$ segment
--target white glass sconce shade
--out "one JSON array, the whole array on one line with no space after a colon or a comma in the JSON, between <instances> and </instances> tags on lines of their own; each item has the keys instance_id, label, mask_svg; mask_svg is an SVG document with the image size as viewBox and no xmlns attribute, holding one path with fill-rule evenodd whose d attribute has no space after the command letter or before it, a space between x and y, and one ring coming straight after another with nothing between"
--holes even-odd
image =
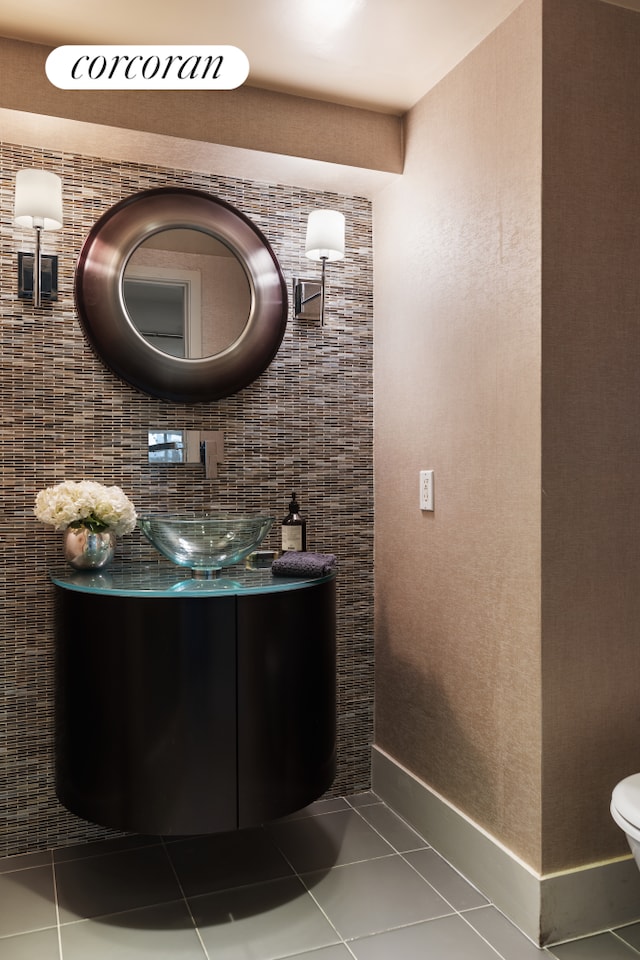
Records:
<instances>
[{"instance_id":1,"label":"white glass sconce shade","mask_svg":"<svg viewBox=\"0 0 640 960\"><path fill-rule=\"evenodd\" d=\"M315 210L309 214L306 237L305 251L307 258L318 261L323 260L334 261L342 259L345 254L345 217L341 212L330 210Z\"/></svg>"},{"instance_id":2,"label":"white glass sconce shade","mask_svg":"<svg viewBox=\"0 0 640 960\"><path fill-rule=\"evenodd\" d=\"M48 171L31 169L17 171L15 197L14 221L17 226L29 228L37 228L47 231L60 230L63 222L62 201L62 183L60 177Z\"/></svg>"}]
</instances>

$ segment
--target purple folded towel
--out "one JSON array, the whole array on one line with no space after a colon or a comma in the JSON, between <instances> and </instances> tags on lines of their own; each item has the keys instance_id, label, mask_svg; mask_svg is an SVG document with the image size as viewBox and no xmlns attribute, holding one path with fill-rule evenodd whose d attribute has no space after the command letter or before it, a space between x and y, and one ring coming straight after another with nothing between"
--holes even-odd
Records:
<instances>
[{"instance_id":1,"label":"purple folded towel","mask_svg":"<svg viewBox=\"0 0 640 960\"><path fill-rule=\"evenodd\" d=\"M337 559L335 555L302 551L288 551L273 562L271 569L274 576L322 577L331 573L337 565Z\"/></svg>"}]
</instances>

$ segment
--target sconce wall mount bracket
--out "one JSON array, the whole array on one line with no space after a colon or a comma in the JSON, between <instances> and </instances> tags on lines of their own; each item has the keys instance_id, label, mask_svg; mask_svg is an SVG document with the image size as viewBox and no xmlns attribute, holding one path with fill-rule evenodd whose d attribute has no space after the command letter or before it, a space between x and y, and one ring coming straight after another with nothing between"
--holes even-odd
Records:
<instances>
[{"instance_id":1,"label":"sconce wall mount bracket","mask_svg":"<svg viewBox=\"0 0 640 960\"><path fill-rule=\"evenodd\" d=\"M323 292L321 280L294 278L293 283L293 299L294 319L299 320L304 320L317 322L321 320Z\"/></svg>"},{"instance_id":2,"label":"sconce wall mount bracket","mask_svg":"<svg viewBox=\"0 0 640 960\"><path fill-rule=\"evenodd\" d=\"M58 297L58 256L41 254L40 279L40 300L45 303L57 301ZM18 299L29 300L34 300L34 270L35 254L26 252L18 252Z\"/></svg>"}]
</instances>

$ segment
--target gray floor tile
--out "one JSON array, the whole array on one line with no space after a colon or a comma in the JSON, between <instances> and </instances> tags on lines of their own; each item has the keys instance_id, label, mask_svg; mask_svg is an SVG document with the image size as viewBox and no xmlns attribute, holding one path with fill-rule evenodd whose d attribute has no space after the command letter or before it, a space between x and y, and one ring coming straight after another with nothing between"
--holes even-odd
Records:
<instances>
[{"instance_id":1,"label":"gray floor tile","mask_svg":"<svg viewBox=\"0 0 640 960\"><path fill-rule=\"evenodd\" d=\"M0 875L0 936L6 936L33 931L39 929L56 925L56 916L52 866L41 866Z\"/></svg>"},{"instance_id":2,"label":"gray floor tile","mask_svg":"<svg viewBox=\"0 0 640 960\"><path fill-rule=\"evenodd\" d=\"M305 818L311 816L343 810L349 809L349 805L345 799L341 797L339 798L331 798L324 800L319 800L302 809L282 818L282 821Z\"/></svg>"},{"instance_id":3,"label":"gray floor tile","mask_svg":"<svg viewBox=\"0 0 640 960\"><path fill-rule=\"evenodd\" d=\"M0 874L17 870L38 866L46 866L51 864L51 853L47 851L35 853L6 857L0 859Z\"/></svg>"},{"instance_id":4,"label":"gray floor tile","mask_svg":"<svg viewBox=\"0 0 640 960\"><path fill-rule=\"evenodd\" d=\"M604 933L588 938L547 948L550 955L561 960L634 960L638 960L638 955L636 951L611 933Z\"/></svg>"},{"instance_id":5,"label":"gray floor tile","mask_svg":"<svg viewBox=\"0 0 640 960\"><path fill-rule=\"evenodd\" d=\"M267 883L241 887L188 900L193 916L207 951L216 960L272 960L340 942L338 936L297 877L289 877Z\"/></svg>"},{"instance_id":6,"label":"gray floor tile","mask_svg":"<svg viewBox=\"0 0 640 960\"><path fill-rule=\"evenodd\" d=\"M327 869L336 864L343 864L393 854L393 849L352 809L306 819L281 822L268 828L284 855L298 873Z\"/></svg>"},{"instance_id":7,"label":"gray floor tile","mask_svg":"<svg viewBox=\"0 0 640 960\"><path fill-rule=\"evenodd\" d=\"M0 940L0 955L3 960L59 960L58 929L54 927L45 930L17 935Z\"/></svg>"},{"instance_id":8,"label":"gray floor tile","mask_svg":"<svg viewBox=\"0 0 640 960\"><path fill-rule=\"evenodd\" d=\"M461 911L480 906L489 903L485 897L432 849L427 849L406 853L405 858L455 909Z\"/></svg>"},{"instance_id":9,"label":"gray floor tile","mask_svg":"<svg viewBox=\"0 0 640 960\"><path fill-rule=\"evenodd\" d=\"M425 840L384 804L378 803L358 807L359 814L399 852L404 852L421 848L428 846Z\"/></svg>"},{"instance_id":10,"label":"gray floor tile","mask_svg":"<svg viewBox=\"0 0 640 960\"><path fill-rule=\"evenodd\" d=\"M501 913L493 905L475 910L471 910L465 913L465 920L469 923L503 956L511 960L540 960L546 956Z\"/></svg>"},{"instance_id":11,"label":"gray floor tile","mask_svg":"<svg viewBox=\"0 0 640 960\"><path fill-rule=\"evenodd\" d=\"M53 851L53 858L55 863L61 863L70 860L103 855L146 846L157 845L161 843L158 837L149 837L141 835L129 835L121 837L112 838L58 848Z\"/></svg>"},{"instance_id":12,"label":"gray floor tile","mask_svg":"<svg viewBox=\"0 0 640 960\"><path fill-rule=\"evenodd\" d=\"M302 954L297 954L286 959L288 960L353 960L353 956L350 952L347 947L341 944L335 945Z\"/></svg>"},{"instance_id":13,"label":"gray floor tile","mask_svg":"<svg viewBox=\"0 0 640 960\"><path fill-rule=\"evenodd\" d=\"M155 960L167 954L174 960L204 960L207 949L210 960L394 960L556 960L636 960L640 957L640 922L609 932L540 950L371 791L348 798L326 798L264 828L217 835L179 838L124 836L0 860L0 957L4 960L59 960L61 937L64 960ZM61 926L58 932L54 894L57 884ZM189 908L193 909L202 931L196 930Z\"/></svg>"},{"instance_id":14,"label":"gray floor tile","mask_svg":"<svg viewBox=\"0 0 640 960\"><path fill-rule=\"evenodd\" d=\"M397 854L390 857L336 867L326 873L306 875L302 878L330 920L344 939L363 936L391 928L451 913L453 909Z\"/></svg>"},{"instance_id":15,"label":"gray floor tile","mask_svg":"<svg viewBox=\"0 0 640 960\"><path fill-rule=\"evenodd\" d=\"M640 952L640 923L635 923L616 929L615 934L638 951Z\"/></svg>"},{"instance_id":16,"label":"gray floor tile","mask_svg":"<svg viewBox=\"0 0 640 960\"><path fill-rule=\"evenodd\" d=\"M473 960L498 960L495 951L489 947L458 915L447 917L416 924L363 939L352 941L349 945L357 960L389 960L394 957L403 960Z\"/></svg>"},{"instance_id":17,"label":"gray floor tile","mask_svg":"<svg viewBox=\"0 0 640 960\"><path fill-rule=\"evenodd\" d=\"M87 920L65 925L61 929L62 954L65 960L158 960L162 957L169 957L173 960L205 960L205 954L185 904L181 902L167 904L94 920Z\"/></svg>"},{"instance_id":18,"label":"gray floor tile","mask_svg":"<svg viewBox=\"0 0 640 960\"><path fill-rule=\"evenodd\" d=\"M367 791L357 794L351 795L346 798L349 804L354 807L358 807L381 802L379 797L372 791Z\"/></svg>"},{"instance_id":19,"label":"gray floor tile","mask_svg":"<svg viewBox=\"0 0 640 960\"><path fill-rule=\"evenodd\" d=\"M162 846L152 846L95 857L74 860L57 864L55 868L60 917L62 923L135 909L180 899L182 895L170 863Z\"/></svg>"},{"instance_id":20,"label":"gray floor tile","mask_svg":"<svg viewBox=\"0 0 640 960\"><path fill-rule=\"evenodd\" d=\"M166 848L184 890L186 896L194 896L233 887L271 880L291 875L292 871L267 831L257 829L193 838L168 844Z\"/></svg>"}]
</instances>

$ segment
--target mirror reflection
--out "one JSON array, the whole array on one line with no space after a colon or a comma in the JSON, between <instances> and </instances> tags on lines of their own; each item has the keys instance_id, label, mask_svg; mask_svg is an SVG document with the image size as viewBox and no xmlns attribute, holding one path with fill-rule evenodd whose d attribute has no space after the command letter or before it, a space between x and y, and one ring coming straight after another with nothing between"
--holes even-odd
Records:
<instances>
[{"instance_id":1,"label":"mirror reflection","mask_svg":"<svg viewBox=\"0 0 640 960\"><path fill-rule=\"evenodd\" d=\"M161 352L173 357L194 359L215 356L228 348L240 337L250 317L252 301L251 287L243 265L228 246L212 235L196 229L172 228L155 233L136 248L127 263L123 276L123 299L130 321L149 343Z\"/></svg>"}]
</instances>

